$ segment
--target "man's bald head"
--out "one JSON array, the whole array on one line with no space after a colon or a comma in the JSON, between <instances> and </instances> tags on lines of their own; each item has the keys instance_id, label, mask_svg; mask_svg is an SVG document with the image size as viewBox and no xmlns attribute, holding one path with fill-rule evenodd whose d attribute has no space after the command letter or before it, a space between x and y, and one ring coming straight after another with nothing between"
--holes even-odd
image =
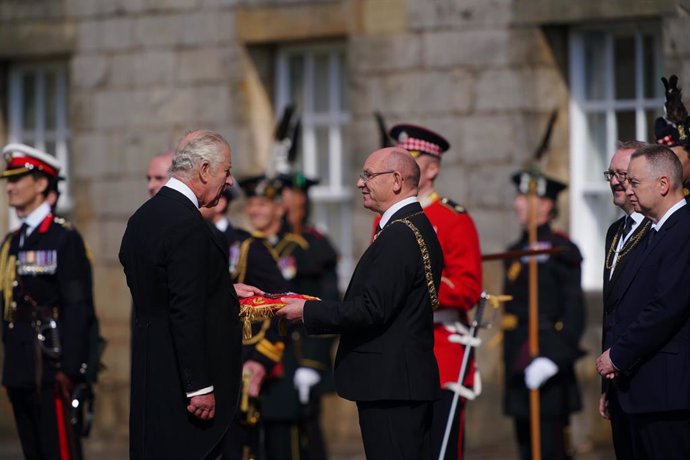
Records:
<instances>
[{"instance_id":1,"label":"man's bald head","mask_svg":"<svg viewBox=\"0 0 690 460\"><path fill-rule=\"evenodd\" d=\"M407 150L397 147L391 147L385 160L388 168L400 172L401 176L406 180L407 186L415 189L418 187L420 178L420 169L417 163Z\"/></svg>"},{"instance_id":2,"label":"man's bald head","mask_svg":"<svg viewBox=\"0 0 690 460\"><path fill-rule=\"evenodd\" d=\"M170 150L156 155L150 160L147 172L147 188L150 196L154 196L169 179L169 170L173 160L174 150Z\"/></svg>"},{"instance_id":3,"label":"man's bald head","mask_svg":"<svg viewBox=\"0 0 690 460\"><path fill-rule=\"evenodd\" d=\"M365 208L381 213L397 202L409 197L417 195L420 173L419 167L412 156L405 150L398 147L391 147L374 151L366 160L363 168L363 172L357 184L362 193Z\"/></svg>"}]
</instances>

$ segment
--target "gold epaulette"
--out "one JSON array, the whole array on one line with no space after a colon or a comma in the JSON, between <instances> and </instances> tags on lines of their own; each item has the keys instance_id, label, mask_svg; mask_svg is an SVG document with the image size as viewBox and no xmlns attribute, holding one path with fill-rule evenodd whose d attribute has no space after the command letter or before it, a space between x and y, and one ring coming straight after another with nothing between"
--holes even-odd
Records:
<instances>
[{"instance_id":1,"label":"gold epaulette","mask_svg":"<svg viewBox=\"0 0 690 460\"><path fill-rule=\"evenodd\" d=\"M465 207L457 203L450 199L448 198L445 197L441 198L440 203L444 206L458 213L466 213L467 211Z\"/></svg>"}]
</instances>

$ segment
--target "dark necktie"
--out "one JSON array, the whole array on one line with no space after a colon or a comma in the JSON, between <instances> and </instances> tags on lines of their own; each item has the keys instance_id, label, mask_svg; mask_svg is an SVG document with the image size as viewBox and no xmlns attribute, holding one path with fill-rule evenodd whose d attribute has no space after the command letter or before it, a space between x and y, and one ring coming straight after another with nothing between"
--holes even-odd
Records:
<instances>
[{"instance_id":1,"label":"dark necktie","mask_svg":"<svg viewBox=\"0 0 690 460\"><path fill-rule=\"evenodd\" d=\"M20 226L19 233L19 247L23 247L26 242L27 236L28 224L24 223Z\"/></svg>"},{"instance_id":2,"label":"dark necktie","mask_svg":"<svg viewBox=\"0 0 690 460\"><path fill-rule=\"evenodd\" d=\"M650 246L657 233L657 230L653 228L651 228L648 233L647 240L647 246Z\"/></svg>"},{"instance_id":3,"label":"dark necktie","mask_svg":"<svg viewBox=\"0 0 690 460\"><path fill-rule=\"evenodd\" d=\"M633 220L630 216L626 216L624 219L624 223L621 235L621 240L625 240L626 236L630 233L633 224Z\"/></svg>"}]
</instances>

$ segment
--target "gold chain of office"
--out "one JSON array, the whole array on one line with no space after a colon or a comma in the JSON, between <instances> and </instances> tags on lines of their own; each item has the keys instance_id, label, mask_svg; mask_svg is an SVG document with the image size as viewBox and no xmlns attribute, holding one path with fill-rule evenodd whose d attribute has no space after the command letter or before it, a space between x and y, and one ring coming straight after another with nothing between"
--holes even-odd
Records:
<instances>
[{"instance_id":1,"label":"gold chain of office","mask_svg":"<svg viewBox=\"0 0 690 460\"><path fill-rule=\"evenodd\" d=\"M434 283L429 253L425 242L420 232L409 219L413 217L424 213L420 211L405 218L404 218L393 221L392 223L400 222L404 224L413 231L421 252L426 279L427 286L433 311L437 309L439 305L438 297Z\"/></svg>"},{"instance_id":2,"label":"gold chain of office","mask_svg":"<svg viewBox=\"0 0 690 460\"><path fill-rule=\"evenodd\" d=\"M607 254L605 264L606 269L610 270L613 266L613 254L617 254L617 263L635 247L646 233L651 225L651 221L647 220L639 232L632 236L628 242L624 244L620 251L613 249L613 248L618 246L618 243L621 236L621 228L617 231L609 248Z\"/></svg>"}]
</instances>

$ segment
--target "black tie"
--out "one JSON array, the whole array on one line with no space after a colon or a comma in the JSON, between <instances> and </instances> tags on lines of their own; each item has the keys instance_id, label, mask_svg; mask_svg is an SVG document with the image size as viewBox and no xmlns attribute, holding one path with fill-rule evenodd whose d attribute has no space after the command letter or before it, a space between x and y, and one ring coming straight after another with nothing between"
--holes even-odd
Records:
<instances>
[{"instance_id":1,"label":"black tie","mask_svg":"<svg viewBox=\"0 0 690 460\"><path fill-rule=\"evenodd\" d=\"M19 247L23 247L26 241L27 236L28 224L24 223L20 226L19 233Z\"/></svg>"},{"instance_id":2,"label":"black tie","mask_svg":"<svg viewBox=\"0 0 690 460\"><path fill-rule=\"evenodd\" d=\"M629 234L633 224L633 220L630 216L626 216L624 219L624 225L622 231L622 239L625 240L626 236Z\"/></svg>"},{"instance_id":3,"label":"black tie","mask_svg":"<svg viewBox=\"0 0 690 460\"><path fill-rule=\"evenodd\" d=\"M375 233L373 237L372 242L376 240L380 233L382 229L379 225L377 225Z\"/></svg>"},{"instance_id":4,"label":"black tie","mask_svg":"<svg viewBox=\"0 0 690 460\"><path fill-rule=\"evenodd\" d=\"M651 245L653 240L657 233L657 230L653 228L648 232L647 241L647 246L649 246Z\"/></svg>"}]
</instances>

